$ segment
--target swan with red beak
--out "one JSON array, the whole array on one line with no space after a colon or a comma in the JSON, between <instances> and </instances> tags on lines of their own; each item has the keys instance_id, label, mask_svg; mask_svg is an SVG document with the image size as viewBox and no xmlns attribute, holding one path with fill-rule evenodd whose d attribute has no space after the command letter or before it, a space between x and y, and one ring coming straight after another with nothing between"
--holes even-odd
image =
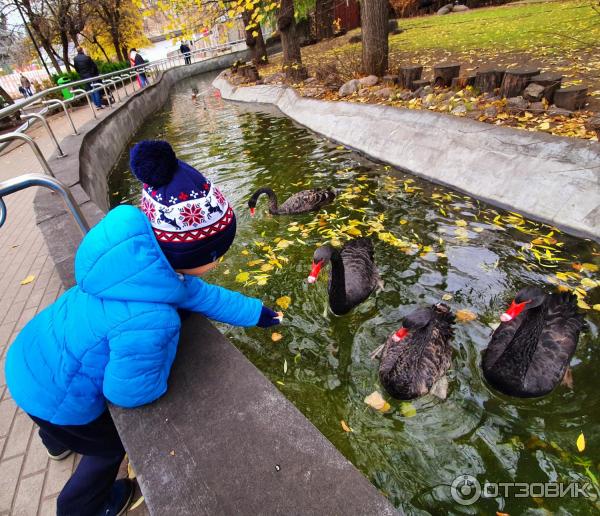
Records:
<instances>
[{"instance_id":1,"label":"swan with red beak","mask_svg":"<svg viewBox=\"0 0 600 516\"><path fill-rule=\"evenodd\" d=\"M570 380L569 364L576 350L580 332L583 326L583 317L578 311L576 298L572 294L566 293L549 294L536 287L528 287L519 291L508 308L500 317L501 324L494 332L490 342L482 357L482 370L487 382L495 389L505 394L517 397L539 397L549 393L563 381L568 384Z\"/></svg>"},{"instance_id":2,"label":"swan with red beak","mask_svg":"<svg viewBox=\"0 0 600 516\"><path fill-rule=\"evenodd\" d=\"M448 384L446 373L451 364L452 348L450 343L453 337L453 329L455 318L450 308L445 303L439 303L429 307L419 307L403 318L401 327L387 339L386 343L378 348L370 357L374 358L381 355L379 370L380 381L387 392L395 398L405 400L413 399L430 393L444 400L447 395Z\"/></svg>"}]
</instances>

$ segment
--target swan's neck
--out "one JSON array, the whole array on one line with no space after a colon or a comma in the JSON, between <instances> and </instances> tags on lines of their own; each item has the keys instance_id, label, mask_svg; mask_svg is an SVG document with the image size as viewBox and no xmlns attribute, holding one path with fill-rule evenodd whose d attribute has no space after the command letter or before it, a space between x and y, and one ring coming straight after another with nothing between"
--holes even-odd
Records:
<instances>
[{"instance_id":1,"label":"swan's neck","mask_svg":"<svg viewBox=\"0 0 600 516\"><path fill-rule=\"evenodd\" d=\"M279 210L278 207L278 200L276 195L272 189L267 187L265 187L257 190L254 195L256 201L262 194L266 194L269 199L269 210L271 214L277 214Z\"/></svg>"},{"instance_id":2,"label":"swan's neck","mask_svg":"<svg viewBox=\"0 0 600 516\"><path fill-rule=\"evenodd\" d=\"M331 303L337 305L345 307L347 298L346 294L345 273L343 261L339 251L334 250L331 256L331 273L329 294Z\"/></svg>"}]
</instances>

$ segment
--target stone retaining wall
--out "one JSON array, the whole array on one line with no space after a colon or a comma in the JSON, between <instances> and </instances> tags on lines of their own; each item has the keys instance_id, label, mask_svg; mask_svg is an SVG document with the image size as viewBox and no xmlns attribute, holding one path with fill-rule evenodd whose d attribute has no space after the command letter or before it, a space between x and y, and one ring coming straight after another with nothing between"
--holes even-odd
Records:
<instances>
[{"instance_id":1,"label":"stone retaining wall","mask_svg":"<svg viewBox=\"0 0 600 516\"><path fill-rule=\"evenodd\" d=\"M600 240L600 143L488 125L467 119L426 111L344 102L330 102L301 97L292 88L270 85L234 87L220 75L213 83L221 92L223 98L236 101L273 104L289 117L310 129L376 159L403 169L437 183L449 186L497 206L519 212L531 218L554 225L576 235Z\"/></svg>"}]
</instances>

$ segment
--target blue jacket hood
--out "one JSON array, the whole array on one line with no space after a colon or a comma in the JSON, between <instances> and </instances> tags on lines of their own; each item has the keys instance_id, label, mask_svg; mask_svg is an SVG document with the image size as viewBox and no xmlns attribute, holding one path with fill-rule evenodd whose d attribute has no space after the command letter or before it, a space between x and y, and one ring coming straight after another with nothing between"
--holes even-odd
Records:
<instances>
[{"instance_id":1,"label":"blue jacket hood","mask_svg":"<svg viewBox=\"0 0 600 516\"><path fill-rule=\"evenodd\" d=\"M122 205L110 211L84 238L77 252L75 260L75 270L76 282L82 291L103 299L164 303L175 304L182 300L186 295L184 284L171 266L162 252L156 240L150 223L144 214L134 206Z\"/></svg>"}]
</instances>

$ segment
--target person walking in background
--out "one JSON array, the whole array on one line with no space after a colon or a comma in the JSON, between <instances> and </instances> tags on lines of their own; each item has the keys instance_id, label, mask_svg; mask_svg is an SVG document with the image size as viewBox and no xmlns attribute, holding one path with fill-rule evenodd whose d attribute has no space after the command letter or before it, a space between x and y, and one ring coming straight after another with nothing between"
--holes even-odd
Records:
<instances>
[{"instance_id":1,"label":"person walking in background","mask_svg":"<svg viewBox=\"0 0 600 516\"><path fill-rule=\"evenodd\" d=\"M139 66L145 64L146 62L140 54L139 54L135 48L131 48L129 56L131 67ZM146 87L149 83L145 73L139 71L137 77L140 88Z\"/></svg>"},{"instance_id":2,"label":"person walking in background","mask_svg":"<svg viewBox=\"0 0 600 516\"><path fill-rule=\"evenodd\" d=\"M18 91L22 92L25 98L29 97L33 95L31 83L27 77L26 77L22 74L20 74L20 81L22 89L22 91L20 87Z\"/></svg>"},{"instance_id":3,"label":"person walking in background","mask_svg":"<svg viewBox=\"0 0 600 516\"><path fill-rule=\"evenodd\" d=\"M184 60L186 65L191 64L191 50L189 46L184 42L182 40L180 47L180 51L184 56Z\"/></svg>"},{"instance_id":4,"label":"person walking in background","mask_svg":"<svg viewBox=\"0 0 600 516\"><path fill-rule=\"evenodd\" d=\"M77 54L74 60L74 66L81 79L90 79L98 76L99 72L96 64L89 56L85 54L84 50L81 46L77 46ZM85 84L84 88L88 91L92 90L91 95L94 103L98 110L103 109L100 91L98 90L94 90L90 82Z\"/></svg>"}]
</instances>

